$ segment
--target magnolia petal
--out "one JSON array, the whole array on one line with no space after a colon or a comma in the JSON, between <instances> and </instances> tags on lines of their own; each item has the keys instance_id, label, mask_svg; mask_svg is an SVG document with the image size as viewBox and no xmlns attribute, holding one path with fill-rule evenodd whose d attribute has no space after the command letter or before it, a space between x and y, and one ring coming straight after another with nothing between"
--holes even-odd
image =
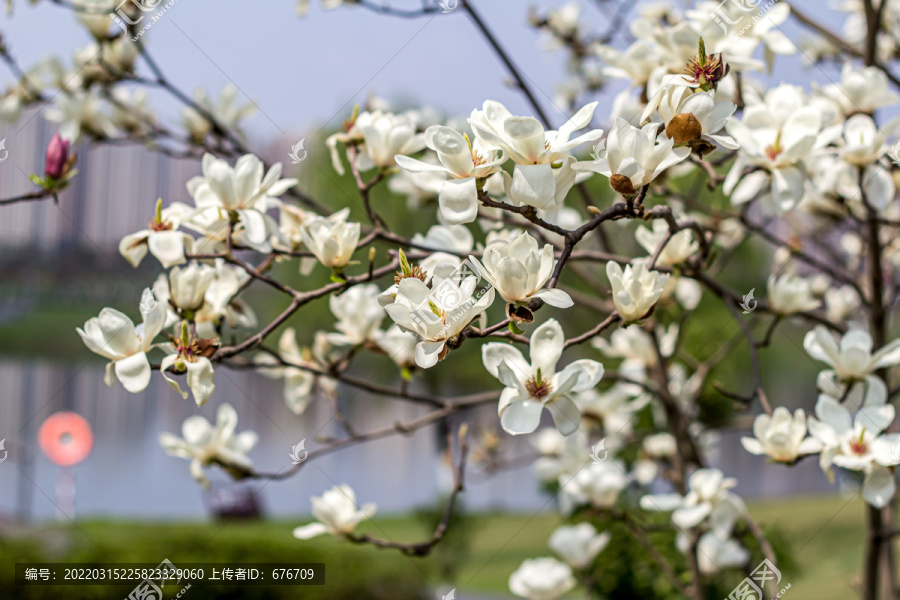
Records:
<instances>
[{"instance_id":1,"label":"magnolia petal","mask_svg":"<svg viewBox=\"0 0 900 600\"><path fill-rule=\"evenodd\" d=\"M892 472L886 467L876 468L873 474L867 476L864 482L862 490L862 494L866 502L872 506L881 509L885 507L895 495L895 485Z\"/></svg>"},{"instance_id":2,"label":"magnolia petal","mask_svg":"<svg viewBox=\"0 0 900 600\"><path fill-rule=\"evenodd\" d=\"M769 182L769 174L765 171L756 171L744 177L736 187L731 195L731 201L733 205L740 205L751 201L756 198L759 194Z\"/></svg>"},{"instance_id":3,"label":"magnolia petal","mask_svg":"<svg viewBox=\"0 0 900 600\"><path fill-rule=\"evenodd\" d=\"M473 177L459 180L448 180L443 183L439 195L439 204L442 217L448 224L455 225L473 222L476 218L478 213L477 190L476 181Z\"/></svg>"},{"instance_id":4,"label":"magnolia petal","mask_svg":"<svg viewBox=\"0 0 900 600\"><path fill-rule=\"evenodd\" d=\"M554 199L556 184L551 164L538 164L536 165L516 165L513 174L509 194L511 199L517 202L542 209L549 208Z\"/></svg>"},{"instance_id":5,"label":"magnolia petal","mask_svg":"<svg viewBox=\"0 0 900 600\"><path fill-rule=\"evenodd\" d=\"M712 511L712 506L708 503L704 502L695 506L679 508L672 513L672 521L679 527L686 529L692 528L700 524Z\"/></svg>"},{"instance_id":6,"label":"magnolia petal","mask_svg":"<svg viewBox=\"0 0 900 600\"><path fill-rule=\"evenodd\" d=\"M556 365L561 357L564 346L564 335L560 324L554 319L550 319L540 326L533 332L530 343L530 355L532 367L536 370L541 368L543 377L550 378L556 371Z\"/></svg>"},{"instance_id":7,"label":"magnolia petal","mask_svg":"<svg viewBox=\"0 0 900 600\"><path fill-rule=\"evenodd\" d=\"M441 166L428 163L402 155L396 155L394 158L397 165L406 170L412 172L446 172L445 168Z\"/></svg>"},{"instance_id":8,"label":"magnolia petal","mask_svg":"<svg viewBox=\"0 0 900 600\"><path fill-rule=\"evenodd\" d=\"M543 406L541 403L520 399L512 402L503 409L501 413L501 425L506 432L512 435L526 434L535 431L539 425Z\"/></svg>"},{"instance_id":9,"label":"magnolia petal","mask_svg":"<svg viewBox=\"0 0 900 600\"><path fill-rule=\"evenodd\" d=\"M747 437L742 437L741 442L744 448L750 453L756 455L764 455L767 453L758 439Z\"/></svg>"},{"instance_id":10,"label":"magnolia petal","mask_svg":"<svg viewBox=\"0 0 900 600\"><path fill-rule=\"evenodd\" d=\"M580 359L566 366L557 376L559 382L561 382L561 388L568 388L565 393L568 391L581 392L594 388L603 376L604 372L604 367L600 362L589 359Z\"/></svg>"},{"instance_id":11,"label":"magnolia petal","mask_svg":"<svg viewBox=\"0 0 900 600\"><path fill-rule=\"evenodd\" d=\"M163 267L168 268L172 266L186 262L184 250L185 248L185 237L190 238L183 233L176 231L164 231L150 234L147 240L150 252L158 259Z\"/></svg>"},{"instance_id":12,"label":"magnolia petal","mask_svg":"<svg viewBox=\"0 0 900 600\"><path fill-rule=\"evenodd\" d=\"M145 353L141 352L128 357L115 361L115 374L118 379L129 392L136 393L144 390L148 386L151 375L151 370L150 365Z\"/></svg>"},{"instance_id":13,"label":"magnolia petal","mask_svg":"<svg viewBox=\"0 0 900 600\"><path fill-rule=\"evenodd\" d=\"M134 267L138 266L148 251L148 244L149 230L143 230L123 237L118 248L121 255Z\"/></svg>"},{"instance_id":14,"label":"magnolia petal","mask_svg":"<svg viewBox=\"0 0 900 600\"><path fill-rule=\"evenodd\" d=\"M421 341L416 346L415 356L416 364L421 368L429 368L435 365L439 361L439 356L445 345L444 341L435 342Z\"/></svg>"},{"instance_id":15,"label":"magnolia petal","mask_svg":"<svg viewBox=\"0 0 900 600\"><path fill-rule=\"evenodd\" d=\"M640 498L639 504L642 509L648 511L670 512L678 508L683 503L683 497L679 494L674 493L670 494L664 494L646 495Z\"/></svg>"},{"instance_id":16,"label":"magnolia petal","mask_svg":"<svg viewBox=\"0 0 900 600\"><path fill-rule=\"evenodd\" d=\"M495 377L499 378L498 369L500 365L504 361L512 365L514 369L523 372L528 372L529 366L521 352L511 344L492 342L482 346L482 355L483 363L488 372Z\"/></svg>"},{"instance_id":17,"label":"magnolia petal","mask_svg":"<svg viewBox=\"0 0 900 600\"><path fill-rule=\"evenodd\" d=\"M559 308L566 308L571 307L574 303L568 293L558 289L555 288L551 289L543 289L534 293L533 296L539 298L549 305Z\"/></svg>"},{"instance_id":18,"label":"magnolia petal","mask_svg":"<svg viewBox=\"0 0 900 600\"><path fill-rule=\"evenodd\" d=\"M295 528L293 532L294 537L304 540L313 538L329 532L327 528L323 523L314 522L307 525Z\"/></svg>"},{"instance_id":19,"label":"magnolia petal","mask_svg":"<svg viewBox=\"0 0 900 600\"><path fill-rule=\"evenodd\" d=\"M562 435L567 436L578 430L581 417L581 413L576 405L570 397L566 395L558 395L550 401L545 404L552 416L557 429Z\"/></svg>"},{"instance_id":20,"label":"magnolia petal","mask_svg":"<svg viewBox=\"0 0 900 600\"><path fill-rule=\"evenodd\" d=\"M208 401L215 389L213 381L214 371L211 361L205 357L197 357L195 362L185 361L185 365L187 369L187 382L193 394L197 406L202 406Z\"/></svg>"}]
</instances>

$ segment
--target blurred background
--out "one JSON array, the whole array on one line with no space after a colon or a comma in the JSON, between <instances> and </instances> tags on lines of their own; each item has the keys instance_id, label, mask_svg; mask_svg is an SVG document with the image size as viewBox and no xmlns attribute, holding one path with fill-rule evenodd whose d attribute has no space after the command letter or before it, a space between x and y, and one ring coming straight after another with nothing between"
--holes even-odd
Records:
<instances>
[{"instance_id":1,"label":"blurred background","mask_svg":"<svg viewBox=\"0 0 900 600\"><path fill-rule=\"evenodd\" d=\"M425 598L456 586L458 598L506 598L506 578L524 558L547 555L546 538L558 522L555 499L542 488L527 464L491 473L474 467L469 473L460 526L436 555L423 562L325 540L300 543L289 532L308 518L309 498L340 482L351 484L361 502L377 502L381 517L367 528L413 542L432 530L442 496L451 482L443 452L446 430L427 429L327 455L286 481L233 484L214 472L212 489L206 493L192 481L185 462L165 455L157 442L160 431L179 432L183 419L198 413L214 421L215 407L226 401L238 410L240 431L253 428L261 438L251 455L257 468L271 473L291 463L290 448L302 440L313 450L316 437L341 435L330 404L315 401L301 417L289 412L282 399L282 384L247 372L216 371L216 393L208 406L199 409L155 376L145 393L134 395L103 383L104 362L84 348L74 329L108 305L137 318L140 291L155 279L160 267L150 258L135 270L116 251L121 237L145 227L156 201L188 201L184 183L200 171L197 161L168 158L137 147L97 147L80 142L77 178L58 203L36 202L0 208L0 434L9 457L0 466L0 597L55 597L56 588L10 592L9 565L14 560L156 561L161 560L303 560L323 557L333 578L323 589L301 589L303 598ZM352 179L333 172L324 143L357 104L383 100L398 110L423 104L446 116L465 116L489 98L501 101L515 114L533 114L493 52L462 11L410 19L382 16L354 6L326 11L314 0L307 18L297 18L293 1L251 3L234 0L179 0L144 38L169 79L184 90L202 88L215 96L225 84L237 87L242 102L254 101L259 111L245 123L251 149L268 161L289 163L289 149L303 138L308 159L285 168L305 192L336 210L348 206L357 220L364 215ZM736 491L751 501L756 518L794 549L791 598L847 598L860 564L862 505L828 483L812 460L787 470L744 452L738 441L749 425L747 416L731 414L722 398L709 398L709 416L724 425L713 463L741 482ZM528 7L546 10L562 2L475 1L483 17L515 59L557 127L568 118L558 92L565 83L565 52L548 49L547 39L527 24ZM14 2L14 14L0 16L2 39L22 66L54 53L67 62L73 50L91 41L69 10L47 3ZM42 172L44 148L57 129L39 110L29 112L15 125L0 127L9 155L0 165L0 199L31 191L28 174ZM782 327L764 357L770 397L783 406L812 407L816 367L800 355L804 328ZM37 429L48 416L64 409L82 414L92 426L96 444L86 461L62 474L37 447ZM497 387L472 351L419 377L413 385L428 392L464 394ZM372 429L414 419L422 409L342 387L339 400L351 421ZM807 66L801 54L777 58L774 72L758 74L761 83L827 84L840 79L838 68ZM433 208L409 212L405 200L380 187L375 196L382 213L406 235L433 221ZM768 256L763 248L748 248L727 271L742 289L764 289ZM332 317L324 300L291 319L303 342ZM606 28L615 0L580 1L585 30ZM267 293L252 288L246 296L263 322L284 308ZM612 99L623 87L614 79L600 94L594 125L608 129ZM394 386L400 377L391 363L378 359L364 365L363 376ZM841 14L824 8L818 0L795 2L833 29L841 29ZM494 407L463 415L482 434L499 428ZM504 454L523 458L533 453L532 439L504 436ZM710 353L722 338L706 339L699 324L688 340L697 356ZM177 122L179 108L162 96L150 96L159 119ZM216 520L217 513L244 510L249 501L265 521ZM62 514L58 500L75 479L75 514ZM295 590L243 591L233 597L283 597ZM64 597L107 597L109 590L66 590ZM571 321L587 328L596 314L574 308ZM726 375L740 381L748 365L737 356ZM724 308L710 305L704 314L710 322L725 319ZM295 265L283 265L278 275L301 283ZM783 28L792 40L805 34L791 20ZM0 69L0 86L13 84L13 75ZM624 47L633 39L625 29L614 45ZM589 184L598 198L607 191L595 180ZM321 284L326 276L318 272L304 287ZM601 359L595 350L583 348L583 355Z\"/></svg>"}]
</instances>

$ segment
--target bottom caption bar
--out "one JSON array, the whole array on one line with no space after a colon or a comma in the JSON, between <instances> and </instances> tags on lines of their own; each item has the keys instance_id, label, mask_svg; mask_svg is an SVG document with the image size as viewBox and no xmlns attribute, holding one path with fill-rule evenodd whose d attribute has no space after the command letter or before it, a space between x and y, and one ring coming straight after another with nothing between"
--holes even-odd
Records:
<instances>
[{"instance_id":1,"label":"bottom caption bar","mask_svg":"<svg viewBox=\"0 0 900 600\"><path fill-rule=\"evenodd\" d=\"M162 592L192 584L239 585L323 585L325 581L325 563L181 563L177 565L166 559L159 563L15 563L15 581L17 585L122 585L137 584L134 595L125 598L140 598L155 597L162 597Z\"/></svg>"}]
</instances>

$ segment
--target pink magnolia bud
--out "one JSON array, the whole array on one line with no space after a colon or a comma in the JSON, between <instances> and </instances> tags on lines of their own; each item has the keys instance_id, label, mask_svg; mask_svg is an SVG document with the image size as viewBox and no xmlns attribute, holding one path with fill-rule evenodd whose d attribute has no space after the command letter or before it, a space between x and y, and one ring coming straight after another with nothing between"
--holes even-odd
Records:
<instances>
[{"instance_id":1,"label":"pink magnolia bud","mask_svg":"<svg viewBox=\"0 0 900 600\"><path fill-rule=\"evenodd\" d=\"M64 139L57 133L52 139L48 145L46 154L45 173L48 178L59 179L63 177L68 170L69 146L69 141Z\"/></svg>"}]
</instances>

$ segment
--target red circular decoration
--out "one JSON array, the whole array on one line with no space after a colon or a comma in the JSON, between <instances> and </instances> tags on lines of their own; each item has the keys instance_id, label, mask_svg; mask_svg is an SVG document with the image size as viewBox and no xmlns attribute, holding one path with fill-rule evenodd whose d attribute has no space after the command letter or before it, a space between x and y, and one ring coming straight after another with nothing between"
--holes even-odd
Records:
<instances>
[{"instance_id":1,"label":"red circular decoration","mask_svg":"<svg viewBox=\"0 0 900 600\"><path fill-rule=\"evenodd\" d=\"M53 413L41 426L38 433L38 440L41 448L51 461L61 466L72 466L84 460L91 451L93 444L93 436L90 425L83 417L73 412L64 412Z\"/></svg>"}]
</instances>

